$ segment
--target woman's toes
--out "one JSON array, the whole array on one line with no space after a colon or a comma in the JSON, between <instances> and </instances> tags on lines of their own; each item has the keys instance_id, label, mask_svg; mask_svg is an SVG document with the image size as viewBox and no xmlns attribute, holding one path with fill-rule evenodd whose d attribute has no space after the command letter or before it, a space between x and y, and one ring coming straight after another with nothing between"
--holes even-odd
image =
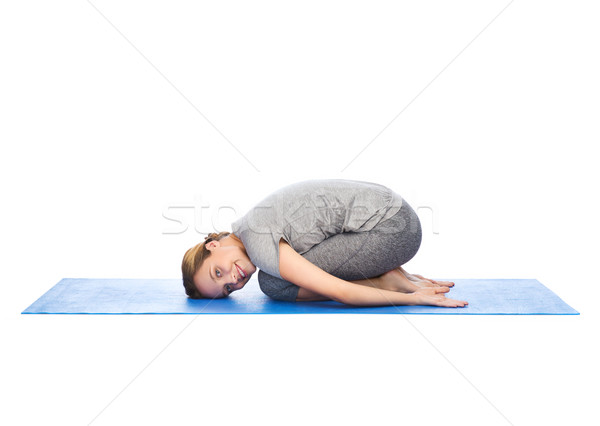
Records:
<instances>
[{"instance_id":1,"label":"woman's toes","mask_svg":"<svg viewBox=\"0 0 600 426\"><path fill-rule=\"evenodd\" d=\"M433 282L439 285L445 286L448 287L453 287L455 285L454 282L444 281L436 281L434 280Z\"/></svg>"}]
</instances>

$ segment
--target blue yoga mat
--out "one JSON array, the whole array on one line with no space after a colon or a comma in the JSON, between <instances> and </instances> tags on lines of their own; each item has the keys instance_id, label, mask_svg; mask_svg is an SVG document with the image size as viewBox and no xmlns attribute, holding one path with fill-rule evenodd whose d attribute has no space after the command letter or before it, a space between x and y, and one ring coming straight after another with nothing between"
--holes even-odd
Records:
<instances>
[{"instance_id":1,"label":"blue yoga mat","mask_svg":"<svg viewBox=\"0 0 600 426\"><path fill-rule=\"evenodd\" d=\"M499 315L504 314L521 315L540 314L563 315L578 315L579 313L563 301L558 296L535 279L454 279L455 285L446 297L468 301L469 305L464 308L447 308L427 306L401 306L359 307L346 305L332 301L310 302L283 302L270 299L260 291L256 277L251 279L243 290L235 292L227 298L194 300L187 298L184 292L181 279L112 279L64 278L25 310L22 314L343 314L448 314Z\"/></svg>"}]
</instances>

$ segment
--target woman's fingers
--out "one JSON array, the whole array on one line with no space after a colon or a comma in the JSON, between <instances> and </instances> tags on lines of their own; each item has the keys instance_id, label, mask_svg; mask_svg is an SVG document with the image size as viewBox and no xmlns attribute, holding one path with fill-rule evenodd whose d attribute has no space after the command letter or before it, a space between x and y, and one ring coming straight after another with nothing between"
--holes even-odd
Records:
<instances>
[{"instance_id":1,"label":"woman's fingers","mask_svg":"<svg viewBox=\"0 0 600 426\"><path fill-rule=\"evenodd\" d=\"M447 287L440 286L438 287L423 287L419 288L416 292L426 295L434 296L440 294L447 293L451 290Z\"/></svg>"},{"instance_id":2,"label":"woman's fingers","mask_svg":"<svg viewBox=\"0 0 600 426\"><path fill-rule=\"evenodd\" d=\"M413 293L419 294L419 304L446 307L464 307L468 305L468 302L464 301L447 298L446 295L455 284L455 282L431 280L424 277L418 274L409 274L401 268L399 269L408 277L416 278L420 281L415 284L421 287Z\"/></svg>"},{"instance_id":3,"label":"woman's fingers","mask_svg":"<svg viewBox=\"0 0 600 426\"><path fill-rule=\"evenodd\" d=\"M469 302L450 299L445 297L438 302L441 303L437 306L448 307L464 307L469 304L467 303Z\"/></svg>"},{"instance_id":4,"label":"woman's fingers","mask_svg":"<svg viewBox=\"0 0 600 426\"><path fill-rule=\"evenodd\" d=\"M452 299L447 298L443 295L439 294L438 295L430 296L429 295L425 296L425 304L434 306L447 307L465 307L469 302Z\"/></svg>"}]
</instances>

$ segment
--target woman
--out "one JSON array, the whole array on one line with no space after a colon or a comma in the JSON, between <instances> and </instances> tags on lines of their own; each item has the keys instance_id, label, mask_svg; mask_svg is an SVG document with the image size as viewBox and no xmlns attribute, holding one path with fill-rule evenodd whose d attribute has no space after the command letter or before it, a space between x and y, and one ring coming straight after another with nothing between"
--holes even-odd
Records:
<instances>
[{"instance_id":1,"label":"woman","mask_svg":"<svg viewBox=\"0 0 600 426\"><path fill-rule=\"evenodd\" d=\"M203 242L185 252L182 264L183 282L187 295L192 298L222 298L242 288L259 267L258 279L261 290L271 298L290 302L332 300L357 306L408 305L430 305L448 307L464 307L468 302L446 298L445 294L455 283L431 280L405 271L402 266L416 254L421 242L421 225L415 212L400 196L385 186L368 182L338 179L304 181L287 186L269 195L241 218L232 224L232 232L211 233Z\"/></svg>"}]
</instances>

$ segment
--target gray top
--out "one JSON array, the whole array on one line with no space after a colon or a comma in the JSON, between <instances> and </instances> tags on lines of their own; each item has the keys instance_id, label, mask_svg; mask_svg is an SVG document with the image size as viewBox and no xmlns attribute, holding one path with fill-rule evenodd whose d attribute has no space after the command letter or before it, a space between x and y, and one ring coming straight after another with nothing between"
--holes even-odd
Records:
<instances>
[{"instance_id":1,"label":"gray top","mask_svg":"<svg viewBox=\"0 0 600 426\"><path fill-rule=\"evenodd\" d=\"M304 181L292 184L275 191L260 202L242 217L232 224L232 231L242 242L250 259L258 268L271 275L280 278L279 265L279 241L283 237L295 251L302 254L332 235L347 232L364 232L373 229L378 223L391 217L399 211L402 205L402 197L381 184L351 180L335 179L321 179Z\"/></svg>"}]
</instances>

